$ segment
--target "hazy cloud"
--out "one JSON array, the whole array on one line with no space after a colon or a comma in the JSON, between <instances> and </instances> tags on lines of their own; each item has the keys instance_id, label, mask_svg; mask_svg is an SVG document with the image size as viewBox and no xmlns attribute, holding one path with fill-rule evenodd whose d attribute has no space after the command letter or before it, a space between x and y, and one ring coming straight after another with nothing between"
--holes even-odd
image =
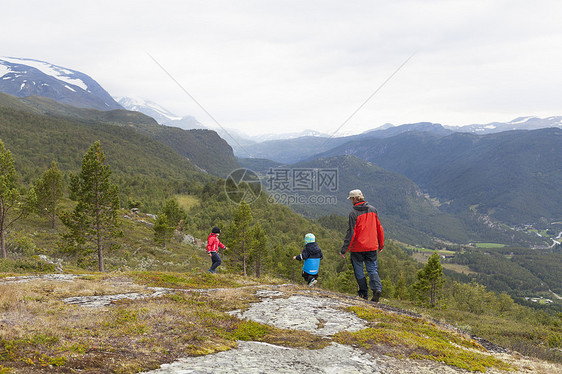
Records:
<instances>
[{"instance_id":1,"label":"hazy cloud","mask_svg":"<svg viewBox=\"0 0 562 374\"><path fill-rule=\"evenodd\" d=\"M157 59L224 127L235 127L247 132L285 132L308 128L329 132L335 130L414 51L418 54L343 128L343 132L364 130L390 122L396 124L425 121L454 125L510 120L521 115L561 115L562 79L559 68L562 64L562 3L555 1L359 1L348 3L337 1L88 1L84 2L60 1L41 2L22 0L16 3L4 1L0 38L2 55L38 59L84 72L96 80L114 96L141 96L156 102L179 115L194 115L202 123L212 126L212 122L150 58L147 53Z\"/></svg>"}]
</instances>

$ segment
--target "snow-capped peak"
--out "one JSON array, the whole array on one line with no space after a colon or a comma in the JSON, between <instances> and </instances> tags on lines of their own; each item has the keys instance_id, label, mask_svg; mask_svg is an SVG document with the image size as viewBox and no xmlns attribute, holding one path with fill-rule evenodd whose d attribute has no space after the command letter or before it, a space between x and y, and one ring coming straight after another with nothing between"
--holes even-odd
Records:
<instances>
[{"instance_id":1,"label":"snow-capped peak","mask_svg":"<svg viewBox=\"0 0 562 374\"><path fill-rule=\"evenodd\" d=\"M42 61L32 59L8 57L0 57L0 60L4 60L13 64L20 64L29 66L37 69L45 74L53 77L68 84L76 86L84 90L89 92L87 84L82 80L75 77L76 72L72 70L68 69ZM7 72L6 72L1 75L5 75Z\"/></svg>"},{"instance_id":2,"label":"snow-capped peak","mask_svg":"<svg viewBox=\"0 0 562 374\"><path fill-rule=\"evenodd\" d=\"M537 117L531 116L528 116L524 117L519 117L507 123L510 124L517 124L524 123L530 120L535 118Z\"/></svg>"},{"instance_id":3,"label":"snow-capped peak","mask_svg":"<svg viewBox=\"0 0 562 374\"><path fill-rule=\"evenodd\" d=\"M143 98L137 97L120 97L114 99L125 108L129 110L138 111L154 117L154 112L163 117L169 120L180 120L183 118L172 113L158 104L152 101Z\"/></svg>"}]
</instances>

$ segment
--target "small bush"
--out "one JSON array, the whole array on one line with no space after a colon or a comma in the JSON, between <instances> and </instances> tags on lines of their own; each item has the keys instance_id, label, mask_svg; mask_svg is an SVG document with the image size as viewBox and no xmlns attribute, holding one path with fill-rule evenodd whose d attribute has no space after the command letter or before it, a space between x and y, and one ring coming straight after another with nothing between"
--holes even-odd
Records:
<instances>
[{"instance_id":1,"label":"small bush","mask_svg":"<svg viewBox=\"0 0 562 374\"><path fill-rule=\"evenodd\" d=\"M0 272L9 273L28 273L32 272L45 273L51 273L55 272L55 265L47 263L41 260L37 257L30 257L26 258L12 258L0 259Z\"/></svg>"}]
</instances>

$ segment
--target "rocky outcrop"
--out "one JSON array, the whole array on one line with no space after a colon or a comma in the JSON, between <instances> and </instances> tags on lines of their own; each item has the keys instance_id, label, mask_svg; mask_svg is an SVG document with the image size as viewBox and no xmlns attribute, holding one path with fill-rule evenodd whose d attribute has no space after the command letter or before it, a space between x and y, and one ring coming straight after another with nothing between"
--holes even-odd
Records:
<instances>
[{"instance_id":1,"label":"rocky outcrop","mask_svg":"<svg viewBox=\"0 0 562 374\"><path fill-rule=\"evenodd\" d=\"M287 374L316 373L344 374L353 373L468 373L467 370L431 360L410 359L407 352L401 355L388 354L392 343L376 343L376 349L367 349L351 344L339 344L338 334L369 330L376 325L352 312L349 307L375 306L381 313L400 314L413 318L411 323L422 323L418 314L380 304L374 304L348 296L317 289L304 288L293 285L273 285L251 284L239 291L252 295L254 301L247 307L229 312L233 316L276 327L280 329L317 335L330 344L319 349L295 348L254 341L237 341L236 348L201 356L184 357L163 365L144 374L184 374L222 373L226 374L281 373ZM227 294L234 298L233 289L185 289L157 288L138 285L123 276L104 279L103 295L90 294L65 298L63 302L99 309L100 313L107 313L115 302L128 299L132 300L158 297L170 292L205 294L211 297ZM514 368L513 373L549 373L562 372L562 366L524 357L512 352L502 351L495 346L477 349L479 353L501 360ZM0 280L0 285L27 282L35 282L45 288L45 282L75 282L81 277L92 278L91 276L55 274L50 275L19 277L8 277ZM506 373L498 368L487 368L487 373ZM452 331L453 327L442 325L438 329ZM464 348L468 352L477 351L473 348ZM388 321L394 321L393 317L389 317ZM110 292L117 289L121 292Z\"/></svg>"}]
</instances>

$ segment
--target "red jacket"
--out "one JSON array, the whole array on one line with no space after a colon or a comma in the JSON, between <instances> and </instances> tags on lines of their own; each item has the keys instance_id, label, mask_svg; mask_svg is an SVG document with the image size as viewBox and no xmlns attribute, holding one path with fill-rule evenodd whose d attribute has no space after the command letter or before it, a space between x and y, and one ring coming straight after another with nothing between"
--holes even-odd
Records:
<instances>
[{"instance_id":1,"label":"red jacket","mask_svg":"<svg viewBox=\"0 0 562 374\"><path fill-rule=\"evenodd\" d=\"M344 254L349 250L352 252L364 252L369 251L382 250L384 246L384 234L382 226L378 218L376 209L365 202L360 202L353 207L353 211L349 215L349 225L342 249L340 253Z\"/></svg>"},{"instance_id":2,"label":"red jacket","mask_svg":"<svg viewBox=\"0 0 562 374\"><path fill-rule=\"evenodd\" d=\"M208 237L207 242L207 253L213 252L217 252L219 247L224 250L225 246L223 243L222 244L215 233L211 233Z\"/></svg>"}]
</instances>

